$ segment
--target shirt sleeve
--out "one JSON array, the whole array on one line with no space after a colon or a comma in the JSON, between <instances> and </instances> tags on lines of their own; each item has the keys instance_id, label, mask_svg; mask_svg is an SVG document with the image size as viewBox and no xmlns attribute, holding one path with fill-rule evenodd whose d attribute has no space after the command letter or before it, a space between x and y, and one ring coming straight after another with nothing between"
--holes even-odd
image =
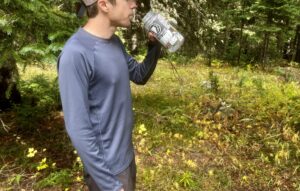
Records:
<instances>
[{"instance_id":1,"label":"shirt sleeve","mask_svg":"<svg viewBox=\"0 0 300 191\"><path fill-rule=\"evenodd\" d=\"M63 108L66 127L67 132L73 144L82 160L87 171L94 180L99 188L104 191L118 191L122 188L122 184L111 172L104 160L101 148L102 148L101 142L96 140L96 137L91 125L90 116L88 95L89 81L89 77L91 74L91 70L85 58L81 52L74 48L63 52L60 56L58 63L59 89Z\"/></svg>"},{"instance_id":2,"label":"shirt sleeve","mask_svg":"<svg viewBox=\"0 0 300 191\"><path fill-rule=\"evenodd\" d=\"M161 45L158 43L153 44L149 43L148 45L148 49L147 54L142 63L138 63L135 59L126 52L124 47L122 44L123 48L123 49L128 65L130 80L137 84L142 85L146 84L146 83L149 79L153 73L156 67L158 59L160 55L161 51Z\"/></svg>"}]
</instances>

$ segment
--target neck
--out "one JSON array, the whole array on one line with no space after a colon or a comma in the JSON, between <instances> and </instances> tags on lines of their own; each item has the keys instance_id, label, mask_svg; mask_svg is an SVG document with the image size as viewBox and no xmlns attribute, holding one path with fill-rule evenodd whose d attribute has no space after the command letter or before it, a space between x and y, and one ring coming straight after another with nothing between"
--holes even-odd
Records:
<instances>
[{"instance_id":1,"label":"neck","mask_svg":"<svg viewBox=\"0 0 300 191\"><path fill-rule=\"evenodd\" d=\"M110 22L104 17L100 17L100 15L98 15L94 18L89 18L87 22L83 28L88 32L95 36L105 39L110 39L115 32L116 31L116 27L110 25Z\"/></svg>"}]
</instances>

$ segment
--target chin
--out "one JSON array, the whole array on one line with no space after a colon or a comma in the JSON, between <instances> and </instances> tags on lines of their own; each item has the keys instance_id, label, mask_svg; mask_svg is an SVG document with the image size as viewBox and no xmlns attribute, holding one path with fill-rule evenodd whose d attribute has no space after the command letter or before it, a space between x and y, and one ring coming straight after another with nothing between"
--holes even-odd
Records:
<instances>
[{"instance_id":1,"label":"chin","mask_svg":"<svg viewBox=\"0 0 300 191\"><path fill-rule=\"evenodd\" d=\"M121 26L118 27L128 28L132 25L131 24L130 22L128 23L124 23L119 25Z\"/></svg>"}]
</instances>

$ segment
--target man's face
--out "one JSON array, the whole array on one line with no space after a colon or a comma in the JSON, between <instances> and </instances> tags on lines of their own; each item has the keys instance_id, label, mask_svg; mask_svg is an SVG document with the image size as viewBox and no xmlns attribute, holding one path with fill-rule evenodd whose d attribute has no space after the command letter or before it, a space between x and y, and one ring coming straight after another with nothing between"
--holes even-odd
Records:
<instances>
[{"instance_id":1,"label":"man's face","mask_svg":"<svg viewBox=\"0 0 300 191\"><path fill-rule=\"evenodd\" d=\"M137 5L136 0L116 0L116 2L114 5L110 3L109 2L110 11L108 12L108 16L111 22L111 25L117 27L130 27L132 18L134 17L134 12L137 7Z\"/></svg>"}]
</instances>

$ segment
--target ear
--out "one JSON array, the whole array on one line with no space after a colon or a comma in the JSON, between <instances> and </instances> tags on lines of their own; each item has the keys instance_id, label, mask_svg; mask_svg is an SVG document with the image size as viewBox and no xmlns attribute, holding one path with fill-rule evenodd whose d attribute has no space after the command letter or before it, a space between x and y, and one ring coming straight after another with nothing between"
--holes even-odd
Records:
<instances>
[{"instance_id":1,"label":"ear","mask_svg":"<svg viewBox=\"0 0 300 191\"><path fill-rule=\"evenodd\" d=\"M110 3L106 0L98 0L98 2L97 2L99 10L103 12L108 12L109 8L108 7L108 3Z\"/></svg>"}]
</instances>

